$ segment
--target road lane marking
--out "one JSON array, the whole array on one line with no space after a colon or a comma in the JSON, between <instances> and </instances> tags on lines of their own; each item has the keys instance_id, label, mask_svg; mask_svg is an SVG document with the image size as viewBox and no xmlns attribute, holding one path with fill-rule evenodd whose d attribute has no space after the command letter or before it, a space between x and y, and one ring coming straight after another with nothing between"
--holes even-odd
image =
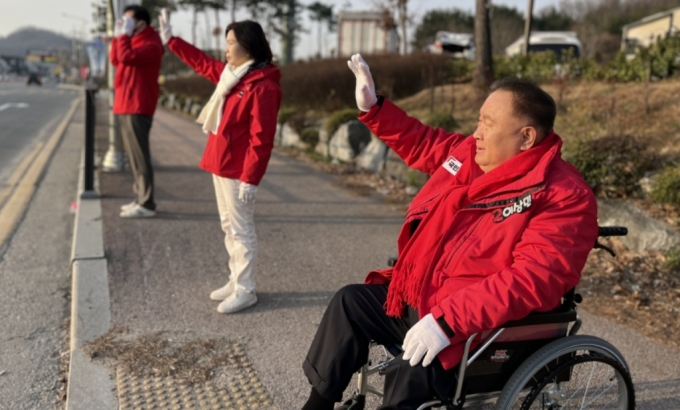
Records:
<instances>
[{"instance_id":1,"label":"road lane marking","mask_svg":"<svg viewBox=\"0 0 680 410\"><path fill-rule=\"evenodd\" d=\"M0 205L1 207L5 200L14 189L24 174L26 170L32 162L43 146L45 142L40 140L29 153L24 158L17 167L7 180L4 188L0 190Z\"/></svg>"},{"instance_id":2,"label":"road lane marking","mask_svg":"<svg viewBox=\"0 0 680 410\"><path fill-rule=\"evenodd\" d=\"M25 211L37 187L38 182L43 173L44 168L51 157L66 129L77 108L82 101L82 98L77 98L71 104L69 111L53 133L37 154L24 175L16 186L12 194L4 205L0 210L0 249L17 226Z\"/></svg>"},{"instance_id":3,"label":"road lane marking","mask_svg":"<svg viewBox=\"0 0 680 410\"><path fill-rule=\"evenodd\" d=\"M27 108L30 106L26 103L6 103L2 105L0 105L0 111L3 111L7 109L12 107L19 108Z\"/></svg>"}]
</instances>

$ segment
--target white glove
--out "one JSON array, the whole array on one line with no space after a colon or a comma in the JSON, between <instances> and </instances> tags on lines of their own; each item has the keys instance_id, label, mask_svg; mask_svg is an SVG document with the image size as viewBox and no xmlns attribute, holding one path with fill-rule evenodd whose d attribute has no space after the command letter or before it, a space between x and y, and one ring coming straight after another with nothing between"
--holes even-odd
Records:
<instances>
[{"instance_id":1,"label":"white glove","mask_svg":"<svg viewBox=\"0 0 680 410\"><path fill-rule=\"evenodd\" d=\"M124 34L125 34L124 27L124 22L122 19L118 19L115 23L114 30L114 37L116 38Z\"/></svg>"},{"instance_id":2,"label":"white glove","mask_svg":"<svg viewBox=\"0 0 680 410\"><path fill-rule=\"evenodd\" d=\"M355 95L358 108L364 112L368 112L372 106L376 104L377 100L374 83L368 66L359 53L350 57L352 58L348 61L348 65L356 77L356 84Z\"/></svg>"},{"instance_id":3,"label":"white glove","mask_svg":"<svg viewBox=\"0 0 680 410\"><path fill-rule=\"evenodd\" d=\"M239 189L239 198L242 202L246 203L250 203L254 201L256 196L257 190L257 186L245 182L241 182Z\"/></svg>"},{"instance_id":4,"label":"white glove","mask_svg":"<svg viewBox=\"0 0 680 410\"><path fill-rule=\"evenodd\" d=\"M135 28L135 24L136 24L134 19L127 16L123 16L122 21L123 19L123 26L124 34L129 35L127 36L132 36L133 33Z\"/></svg>"},{"instance_id":5,"label":"white glove","mask_svg":"<svg viewBox=\"0 0 680 410\"><path fill-rule=\"evenodd\" d=\"M160 30L160 36L164 45L167 44L171 37L173 37L172 31L172 27L169 22L169 16L166 8L161 8L161 14L159 18Z\"/></svg>"},{"instance_id":6,"label":"white glove","mask_svg":"<svg viewBox=\"0 0 680 410\"><path fill-rule=\"evenodd\" d=\"M450 345L450 341L444 332L437 323L432 314L430 313L417 322L407 333L404 341L403 348L404 352L403 359L408 360L411 366L415 367L424 356L423 367L427 366L432 362L439 352Z\"/></svg>"}]
</instances>

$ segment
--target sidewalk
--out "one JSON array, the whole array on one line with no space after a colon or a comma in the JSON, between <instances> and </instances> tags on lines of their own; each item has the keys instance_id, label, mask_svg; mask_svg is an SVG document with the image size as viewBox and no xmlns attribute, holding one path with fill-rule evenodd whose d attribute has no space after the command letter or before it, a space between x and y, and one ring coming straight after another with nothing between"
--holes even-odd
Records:
<instances>
[{"instance_id":1,"label":"sidewalk","mask_svg":"<svg viewBox=\"0 0 680 410\"><path fill-rule=\"evenodd\" d=\"M152 156L155 162L157 218L142 220L122 220L118 215L120 206L131 201L132 178L126 173L100 175L104 249L108 265L112 328L123 327L129 330L128 338L139 340L163 330L162 339L170 345L213 339L240 360L247 372L231 373L221 389L202 384L181 396L197 402L200 408L277 408L281 410L299 409L310 392L301 365L322 314L333 293L345 284L361 282L370 269L385 266L386 259L396 252L396 238L404 215L373 198L356 196L337 186L334 179L275 151L258 192L256 218L260 254L257 291L260 302L255 307L234 315L223 315L216 312L217 303L208 298L210 291L223 285L228 277L227 262L210 175L197 168L207 138L194 122L158 109L152 130ZM629 330L584 313L583 333L600 335L619 347L631 365L640 401L638 408L659 409L680 408L678 385L680 366L676 351L663 347ZM144 400L151 400L153 395L133 397L130 378L120 369L117 375L120 409L144 408ZM247 402L248 391L266 392ZM151 381L139 381L140 386L156 389ZM168 382L168 392L183 388ZM105 148L105 135L100 135L99 148Z\"/></svg>"},{"instance_id":2,"label":"sidewalk","mask_svg":"<svg viewBox=\"0 0 680 410\"><path fill-rule=\"evenodd\" d=\"M241 343L270 396L280 410L299 408L309 393L309 387L300 367L324 309L334 292L347 283L361 282L370 269L385 265L387 258L396 252L396 239L403 216L377 201L366 197L357 197L334 185L334 179L275 152L258 192L256 218L260 252L257 292L260 304L239 314L225 315L216 312L217 303L208 298L210 291L225 284L228 277L228 257L224 248L211 177L197 167L207 137L195 123L159 109L152 130L152 156L155 162L156 197L158 217L146 220L122 220L118 215L120 206L130 201L132 179L126 174L100 174L105 252L108 260L112 326L128 327L132 335L141 336L162 330L178 336L174 339L200 340L206 338L224 338Z\"/></svg>"}]
</instances>

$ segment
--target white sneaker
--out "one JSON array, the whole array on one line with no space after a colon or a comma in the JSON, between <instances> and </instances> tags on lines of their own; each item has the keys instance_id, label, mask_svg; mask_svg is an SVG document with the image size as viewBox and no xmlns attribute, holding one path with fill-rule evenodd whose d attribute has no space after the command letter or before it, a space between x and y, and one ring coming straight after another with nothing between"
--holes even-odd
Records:
<instances>
[{"instance_id":1,"label":"white sneaker","mask_svg":"<svg viewBox=\"0 0 680 410\"><path fill-rule=\"evenodd\" d=\"M228 314L237 312L247 308L256 304L258 300L255 293L251 293L241 289L237 289L218 306L217 309L218 312Z\"/></svg>"},{"instance_id":2,"label":"white sneaker","mask_svg":"<svg viewBox=\"0 0 680 410\"><path fill-rule=\"evenodd\" d=\"M132 202L121 206L120 211L121 209L121 212L127 211L129 209L137 205L137 203L136 201L132 201Z\"/></svg>"},{"instance_id":3,"label":"white sneaker","mask_svg":"<svg viewBox=\"0 0 680 410\"><path fill-rule=\"evenodd\" d=\"M234 292L235 287L235 283L230 280L227 285L214 291L210 295L210 299L217 301L222 301L226 299Z\"/></svg>"},{"instance_id":4,"label":"white sneaker","mask_svg":"<svg viewBox=\"0 0 680 410\"><path fill-rule=\"evenodd\" d=\"M134 206L125 210L120 213L120 217L125 218L147 218L154 217L157 213L153 210L148 209L136 203Z\"/></svg>"}]
</instances>

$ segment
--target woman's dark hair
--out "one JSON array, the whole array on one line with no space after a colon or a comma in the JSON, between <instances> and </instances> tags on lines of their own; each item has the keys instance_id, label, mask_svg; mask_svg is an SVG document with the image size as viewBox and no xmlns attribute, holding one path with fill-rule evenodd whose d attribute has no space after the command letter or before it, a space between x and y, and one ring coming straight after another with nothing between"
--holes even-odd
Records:
<instances>
[{"instance_id":1,"label":"woman's dark hair","mask_svg":"<svg viewBox=\"0 0 680 410\"><path fill-rule=\"evenodd\" d=\"M255 62L253 65L256 66L262 63L270 64L272 61L272 52L263 30L260 24L254 21L248 20L230 23L225 31L225 37L232 29L238 42L247 52Z\"/></svg>"},{"instance_id":2,"label":"woman's dark hair","mask_svg":"<svg viewBox=\"0 0 680 410\"><path fill-rule=\"evenodd\" d=\"M552 97L535 83L529 80L510 77L498 80L491 84L490 91L493 92L500 90L511 92L513 95L513 110L515 114L528 118L538 130L540 139L546 136L553 128L556 115L556 105Z\"/></svg>"},{"instance_id":3,"label":"woman's dark hair","mask_svg":"<svg viewBox=\"0 0 680 410\"><path fill-rule=\"evenodd\" d=\"M135 20L141 21L145 21L149 26L151 23L151 18L149 12L144 8L140 6L136 5L131 5L124 8L124 13L129 11L133 11L133 16Z\"/></svg>"}]
</instances>

